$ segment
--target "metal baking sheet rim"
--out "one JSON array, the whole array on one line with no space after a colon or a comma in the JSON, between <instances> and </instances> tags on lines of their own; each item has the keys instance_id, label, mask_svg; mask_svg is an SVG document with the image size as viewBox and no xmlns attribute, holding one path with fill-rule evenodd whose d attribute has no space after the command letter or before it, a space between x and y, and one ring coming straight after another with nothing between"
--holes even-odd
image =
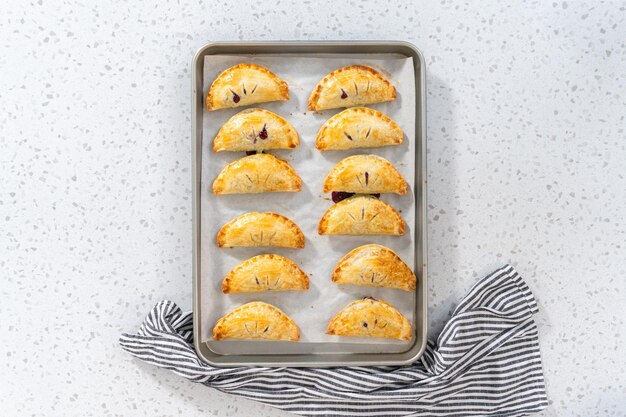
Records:
<instances>
[{"instance_id":1,"label":"metal baking sheet rim","mask_svg":"<svg viewBox=\"0 0 626 417\"><path fill-rule=\"evenodd\" d=\"M428 278L427 269L427 230L426 123L426 95L425 62L422 54L413 44L401 41L311 41L306 42L270 41L266 42L217 42L207 44L199 49L192 60L192 191L193 299L194 347L200 359L210 365L218 367L249 366L280 367L380 366L387 365L404 365L412 363L423 354L427 343ZM394 53L413 58L416 78L416 139L420 144L416 147L415 198L416 202L415 253L414 270L418 278L414 327L416 334L410 349L399 353L353 353L295 354L221 355L210 350L206 343L200 342L199 316L201 312L200 293L200 202L202 143L202 118L204 110L203 71L204 56L214 54L278 54L359 53Z\"/></svg>"}]
</instances>

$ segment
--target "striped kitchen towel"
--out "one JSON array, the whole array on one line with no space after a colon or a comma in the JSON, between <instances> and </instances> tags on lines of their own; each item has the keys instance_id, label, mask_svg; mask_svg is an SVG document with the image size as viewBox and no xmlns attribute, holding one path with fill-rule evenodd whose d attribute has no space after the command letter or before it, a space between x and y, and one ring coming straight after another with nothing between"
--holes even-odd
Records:
<instances>
[{"instance_id":1,"label":"striped kitchen towel","mask_svg":"<svg viewBox=\"0 0 626 417\"><path fill-rule=\"evenodd\" d=\"M435 343L430 342L423 356L415 364L398 367L276 368L216 368L205 364L198 359L193 347L192 314L183 312L171 301L161 301L152 310L136 334L123 334L120 340L123 349L146 362L168 369L192 381L235 395L258 401L297 414L309 416L520 416L540 411L548 405L543 377L537 329L532 316L537 312L537 304L527 285L512 267L507 265L480 280L460 303Z\"/></svg>"}]
</instances>

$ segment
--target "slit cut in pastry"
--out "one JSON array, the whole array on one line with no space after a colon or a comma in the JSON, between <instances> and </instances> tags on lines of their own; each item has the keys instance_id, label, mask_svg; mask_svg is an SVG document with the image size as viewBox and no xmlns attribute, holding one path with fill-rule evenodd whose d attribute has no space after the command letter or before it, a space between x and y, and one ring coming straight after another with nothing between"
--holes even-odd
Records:
<instances>
[{"instance_id":1,"label":"slit cut in pastry","mask_svg":"<svg viewBox=\"0 0 626 417\"><path fill-rule=\"evenodd\" d=\"M257 301L242 305L218 320L213 329L213 339L217 340L228 339L250 339L273 340L300 341L300 332L298 327L293 320L278 308L266 303Z\"/></svg>"},{"instance_id":2,"label":"slit cut in pastry","mask_svg":"<svg viewBox=\"0 0 626 417\"><path fill-rule=\"evenodd\" d=\"M222 292L226 294L233 293L270 291L309 290L309 280L307 274L300 269L295 262L282 256L274 254L262 254L249 259L239 264L227 274L222 283Z\"/></svg>"},{"instance_id":3,"label":"slit cut in pastry","mask_svg":"<svg viewBox=\"0 0 626 417\"><path fill-rule=\"evenodd\" d=\"M265 68L255 64L243 63L227 69L220 74L213 82L207 93L206 100L206 111L211 111L224 108L231 108L272 101L284 101L289 99L289 91L287 83Z\"/></svg>"},{"instance_id":4,"label":"slit cut in pastry","mask_svg":"<svg viewBox=\"0 0 626 417\"><path fill-rule=\"evenodd\" d=\"M365 286L395 288L407 291L414 291L416 287L416 276L395 252L388 248L377 244L367 244L354 249L344 256L336 265L332 275L332 281L338 284L347 284Z\"/></svg>"},{"instance_id":5,"label":"slit cut in pastry","mask_svg":"<svg viewBox=\"0 0 626 417\"><path fill-rule=\"evenodd\" d=\"M377 198L366 195L355 195L344 200L332 206L324 215L320 221L318 227L318 233L321 235L403 235L405 231L405 225L403 220L399 214L393 207Z\"/></svg>"},{"instance_id":6,"label":"slit cut in pastry","mask_svg":"<svg viewBox=\"0 0 626 417\"><path fill-rule=\"evenodd\" d=\"M321 80L312 91L308 101L308 109L314 111L391 101L396 99L396 91L393 85L377 71L369 67L360 65L355 65L338 69L330 73Z\"/></svg>"},{"instance_id":7,"label":"slit cut in pastry","mask_svg":"<svg viewBox=\"0 0 626 417\"><path fill-rule=\"evenodd\" d=\"M244 157L227 165L216 178L212 187L214 193L218 195L225 194L259 193L268 192L299 192L302 188L302 183L301 179L294 169L286 162L269 154L257 154Z\"/></svg>"},{"instance_id":8,"label":"slit cut in pastry","mask_svg":"<svg viewBox=\"0 0 626 417\"><path fill-rule=\"evenodd\" d=\"M218 247L258 247L262 246L271 247L303 248L305 244L305 239L303 233L296 223L284 216L271 212L249 212L233 219L222 227L217 236L217 243Z\"/></svg>"},{"instance_id":9,"label":"slit cut in pastry","mask_svg":"<svg viewBox=\"0 0 626 417\"><path fill-rule=\"evenodd\" d=\"M323 186L324 193L328 193L336 191L365 194L394 193L401 195L407 194L408 185L406 181L393 165L393 164L384 158L376 155L354 155L341 160L330 172L325 179Z\"/></svg>"},{"instance_id":10,"label":"slit cut in pastry","mask_svg":"<svg viewBox=\"0 0 626 417\"><path fill-rule=\"evenodd\" d=\"M404 340L410 340L412 336L412 332L411 325L408 319L401 314L397 309L387 302L368 297L351 303L342 310L328 323L327 334L341 336L389 338Z\"/></svg>"},{"instance_id":11,"label":"slit cut in pastry","mask_svg":"<svg viewBox=\"0 0 626 417\"><path fill-rule=\"evenodd\" d=\"M231 117L219 130L213 142L213 152L230 151L261 151L271 149L292 149L298 146L300 142L297 132L289 122L271 111L257 108L243 110Z\"/></svg>"},{"instance_id":12,"label":"slit cut in pastry","mask_svg":"<svg viewBox=\"0 0 626 417\"><path fill-rule=\"evenodd\" d=\"M332 117L324 123L318 132L316 139L316 148L320 150L341 150L357 148L368 148L402 144L403 140L403 132L397 123L380 111L364 107L355 107L344 110Z\"/></svg>"}]
</instances>

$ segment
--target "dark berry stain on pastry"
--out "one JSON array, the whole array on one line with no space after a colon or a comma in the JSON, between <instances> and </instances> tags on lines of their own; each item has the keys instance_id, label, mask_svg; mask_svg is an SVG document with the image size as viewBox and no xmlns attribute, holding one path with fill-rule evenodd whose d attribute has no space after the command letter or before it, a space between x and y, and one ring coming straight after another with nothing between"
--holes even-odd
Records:
<instances>
[{"instance_id":1,"label":"dark berry stain on pastry","mask_svg":"<svg viewBox=\"0 0 626 417\"><path fill-rule=\"evenodd\" d=\"M364 321L363 323L362 321L362 325L364 328L368 328L368 323Z\"/></svg>"},{"instance_id":2,"label":"dark berry stain on pastry","mask_svg":"<svg viewBox=\"0 0 626 417\"><path fill-rule=\"evenodd\" d=\"M340 97L342 98L340 99L345 99L349 96L348 95L344 89L342 87L341 89L342 93Z\"/></svg>"},{"instance_id":3,"label":"dark berry stain on pastry","mask_svg":"<svg viewBox=\"0 0 626 417\"><path fill-rule=\"evenodd\" d=\"M258 137L262 140L264 140L268 138L268 133L266 128L266 124L265 123L262 129L259 133Z\"/></svg>"}]
</instances>

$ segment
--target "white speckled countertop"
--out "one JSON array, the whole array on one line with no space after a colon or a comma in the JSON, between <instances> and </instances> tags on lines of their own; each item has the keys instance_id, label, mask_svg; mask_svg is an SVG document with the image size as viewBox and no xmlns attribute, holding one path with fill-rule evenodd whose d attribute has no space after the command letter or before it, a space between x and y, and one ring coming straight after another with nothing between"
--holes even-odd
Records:
<instances>
[{"instance_id":1,"label":"white speckled countertop","mask_svg":"<svg viewBox=\"0 0 626 417\"><path fill-rule=\"evenodd\" d=\"M135 360L117 347L119 333L134 329L157 300L169 298L188 310L191 306L190 61L194 51L208 41L282 39L394 39L412 42L425 54L428 72L428 120L430 312L430 334L435 336L459 299L480 276L502 263L511 262L528 281L539 302L538 320L550 406L543 416L625 415L626 410L626 331L624 327L626 302L626 13L624 3L540 2L508 6L499 1L477 3L444 1L417 7L412 1L362 2L279 1L272 7L257 2L98 2L9 1L0 6L0 375L0 402L3 416L147 416L287 416L269 407L221 394Z\"/></svg>"}]
</instances>

